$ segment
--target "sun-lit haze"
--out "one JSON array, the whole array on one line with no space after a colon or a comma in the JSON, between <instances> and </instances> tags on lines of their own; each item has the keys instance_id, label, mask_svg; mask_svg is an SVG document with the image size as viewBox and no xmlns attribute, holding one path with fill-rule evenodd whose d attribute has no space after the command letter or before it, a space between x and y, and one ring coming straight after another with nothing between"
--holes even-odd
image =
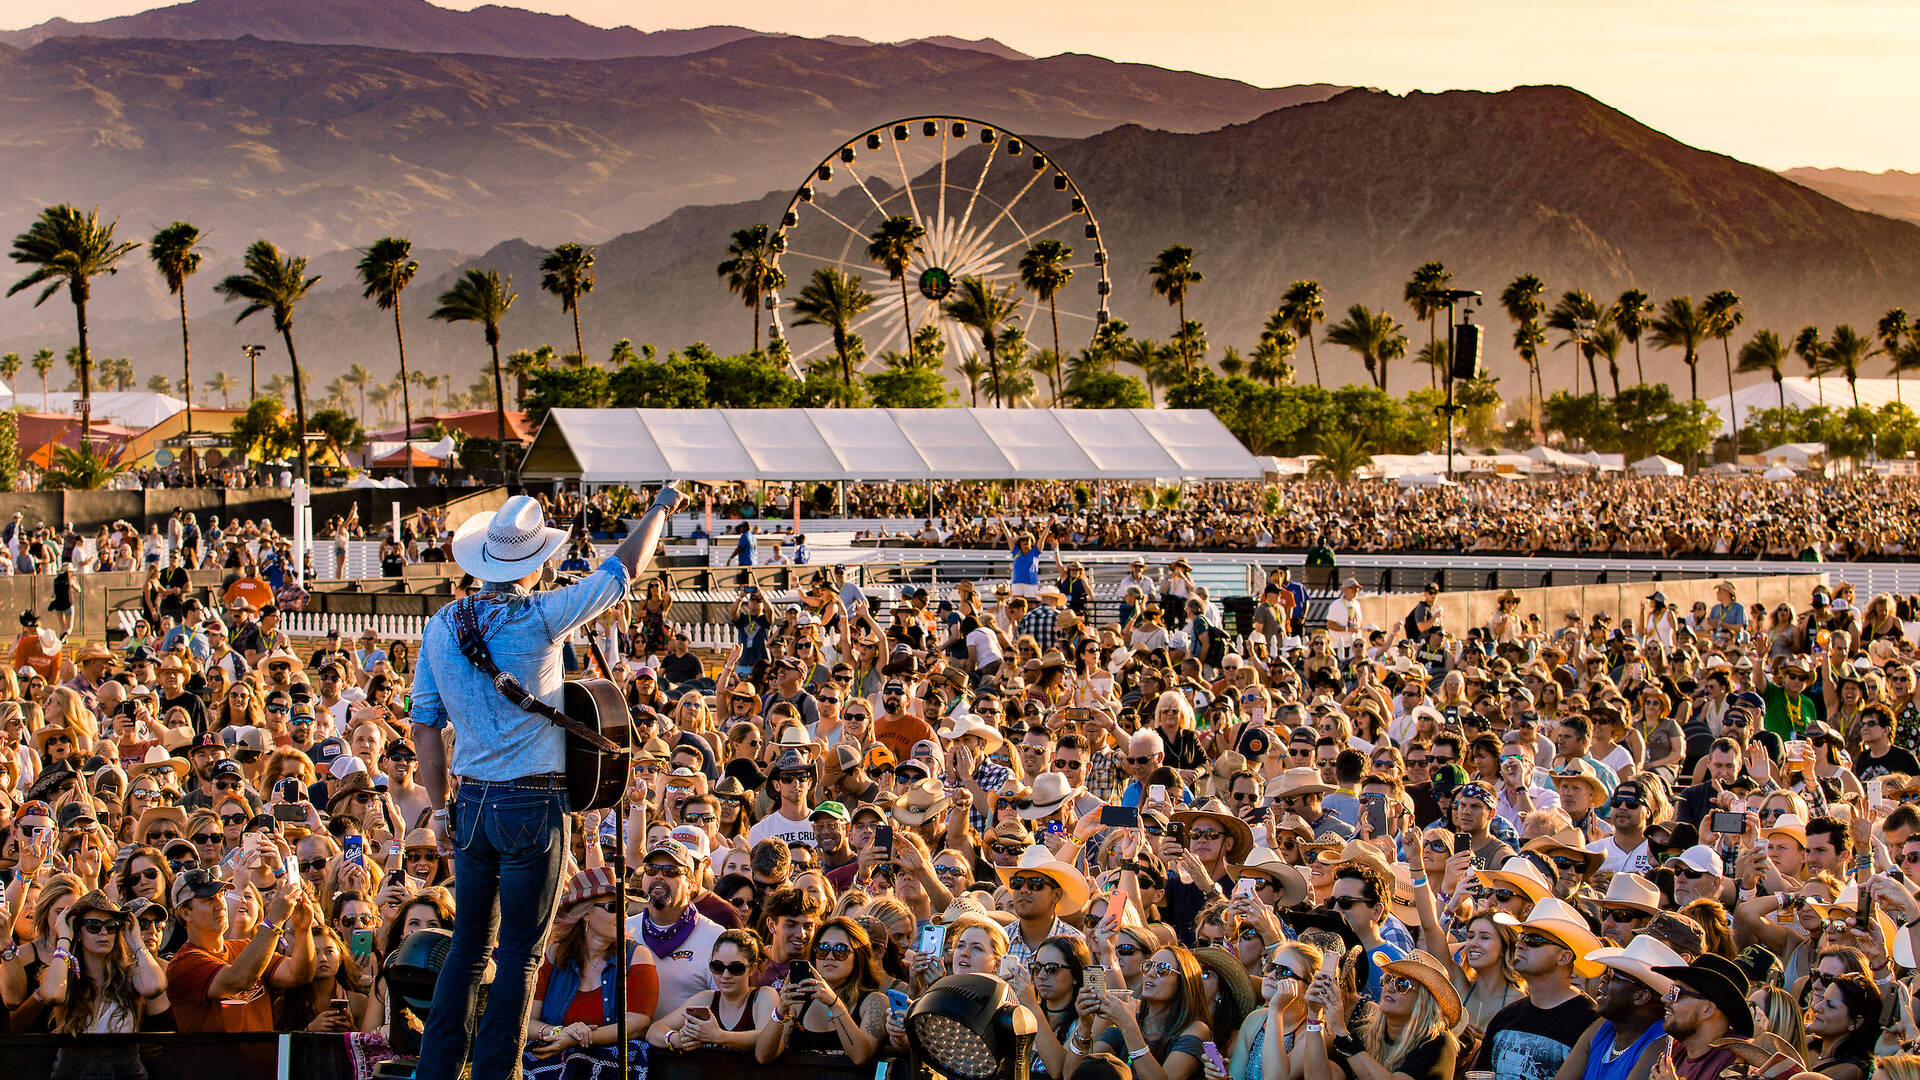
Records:
<instances>
[{"instance_id":1,"label":"sun-lit haze","mask_svg":"<svg viewBox=\"0 0 1920 1080\"><path fill-rule=\"evenodd\" d=\"M976 0L966 5L880 4L858 0L816 0L808 4L744 0L718 6L691 0L659 0L643 7L621 0L515 0L513 6L572 15L590 23L652 30L726 23L813 36L839 33L886 41L937 34L994 38L1034 55L1071 51L1203 72L1270 86L1313 81L1372 86L1390 90L1501 89L1532 82L1572 85L1683 141L1775 168L1803 165L1920 170L1920 144L1911 139L1913 108L1920 96L1920 4L1907 0L1589 0L1583 3L1505 0L1458 6L1401 0L1329 3L1214 0L1176 6L1142 0L1033 3L1022 0ZM138 0L15 0L0 17L9 27L23 27L56 14L79 21L129 14L155 5ZM441 0L446 7L471 8L477 0Z\"/></svg>"}]
</instances>

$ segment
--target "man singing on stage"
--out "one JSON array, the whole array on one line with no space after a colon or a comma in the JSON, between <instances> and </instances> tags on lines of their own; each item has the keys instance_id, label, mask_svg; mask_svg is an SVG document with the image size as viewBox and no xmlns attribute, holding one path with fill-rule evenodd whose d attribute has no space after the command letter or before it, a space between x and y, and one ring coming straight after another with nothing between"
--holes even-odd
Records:
<instances>
[{"instance_id":1,"label":"man singing on stage","mask_svg":"<svg viewBox=\"0 0 1920 1080\"><path fill-rule=\"evenodd\" d=\"M434 615L423 633L412 699L413 734L423 783L434 807L434 824L450 836L455 850L455 902L459 915L422 1040L418 1076L423 1080L456 1080L471 1055L473 1078L519 1078L530 991L550 925L569 845L563 730L547 719L512 705L462 651L456 633L457 601ZM680 495L669 483L610 559L574 585L535 593L548 561L569 537L565 530L547 528L541 504L527 496L510 496L496 514L479 513L460 526L451 544L456 563L486 585L474 598L473 620L496 668L517 678L528 693L556 708L562 703L562 645L573 631L619 601L651 556ZM467 1025L497 930L499 951L488 1000L470 1043ZM457 732L450 769L441 732L451 720ZM448 803L449 775L458 779L457 795Z\"/></svg>"}]
</instances>

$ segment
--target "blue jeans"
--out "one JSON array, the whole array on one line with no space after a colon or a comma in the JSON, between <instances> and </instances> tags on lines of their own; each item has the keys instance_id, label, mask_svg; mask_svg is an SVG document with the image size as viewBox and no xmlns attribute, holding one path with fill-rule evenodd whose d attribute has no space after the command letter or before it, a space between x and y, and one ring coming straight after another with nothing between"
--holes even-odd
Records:
<instances>
[{"instance_id":1,"label":"blue jeans","mask_svg":"<svg viewBox=\"0 0 1920 1080\"><path fill-rule=\"evenodd\" d=\"M473 1080L517 1080L521 1075L521 1052L530 1010L530 990L550 927L569 841L569 805L565 790L516 789L511 782L462 782L453 811L452 834L455 850L455 904L459 914L422 1038L419 1080L455 1080L471 1055ZM480 978L492 953L496 970L483 1014L468 1035Z\"/></svg>"}]
</instances>

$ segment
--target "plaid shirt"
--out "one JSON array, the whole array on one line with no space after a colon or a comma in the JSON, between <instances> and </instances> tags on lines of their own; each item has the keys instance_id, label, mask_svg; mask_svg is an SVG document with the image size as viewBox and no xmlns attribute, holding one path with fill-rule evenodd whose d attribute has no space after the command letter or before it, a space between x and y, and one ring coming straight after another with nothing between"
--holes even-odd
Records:
<instances>
[{"instance_id":1,"label":"plaid shirt","mask_svg":"<svg viewBox=\"0 0 1920 1080\"><path fill-rule=\"evenodd\" d=\"M1122 767L1122 752L1117 749L1099 749L1091 753L1085 772L1088 792L1105 803L1117 804L1125 785L1131 779Z\"/></svg>"},{"instance_id":2,"label":"plaid shirt","mask_svg":"<svg viewBox=\"0 0 1920 1080\"><path fill-rule=\"evenodd\" d=\"M1057 624L1058 620L1056 611L1043 603L1027 614L1017 626L1017 635L1031 635L1042 652L1055 648L1058 637Z\"/></svg>"},{"instance_id":3,"label":"plaid shirt","mask_svg":"<svg viewBox=\"0 0 1920 1080\"><path fill-rule=\"evenodd\" d=\"M974 773L973 780L983 792L996 792L1011 779L1012 773L1008 767L989 760L983 760ZM969 819L974 831L984 832L990 824L985 808L976 802L969 810Z\"/></svg>"},{"instance_id":4,"label":"plaid shirt","mask_svg":"<svg viewBox=\"0 0 1920 1080\"><path fill-rule=\"evenodd\" d=\"M1008 927L1009 948L1001 968L1003 976L1025 968L1037 950L1037 946L1028 947L1017 925ZM1068 937L1085 940L1081 931L1057 917L1045 938Z\"/></svg>"}]
</instances>

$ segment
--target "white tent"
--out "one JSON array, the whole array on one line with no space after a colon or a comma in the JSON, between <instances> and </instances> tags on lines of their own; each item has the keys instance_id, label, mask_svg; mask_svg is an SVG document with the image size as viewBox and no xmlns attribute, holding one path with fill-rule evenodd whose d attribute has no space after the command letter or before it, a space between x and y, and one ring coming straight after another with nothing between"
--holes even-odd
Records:
<instances>
[{"instance_id":1,"label":"white tent","mask_svg":"<svg viewBox=\"0 0 1920 1080\"><path fill-rule=\"evenodd\" d=\"M91 418L96 422L112 424L139 431L150 428L187 407L184 400L170 395L144 391L95 391L91 396ZM76 415L74 406L81 396L77 391L52 391L44 395L30 392L13 396L10 405L32 411Z\"/></svg>"},{"instance_id":2,"label":"white tent","mask_svg":"<svg viewBox=\"0 0 1920 1080\"><path fill-rule=\"evenodd\" d=\"M1659 454L1634 462L1630 469L1637 476L1664 476L1675 477L1684 475L1684 466Z\"/></svg>"},{"instance_id":3,"label":"white tent","mask_svg":"<svg viewBox=\"0 0 1920 1080\"><path fill-rule=\"evenodd\" d=\"M1795 479L1798 475L1793 469L1782 466L1776 466L1766 470L1762 475L1763 479L1770 481L1786 481Z\"/></svg>"},{"instance_id":4,"label":"white tent","mask_svg":"<svg viewBox=\"0 0 1920 1080\"><path fill-rule=\"evenodd\" d=\"M1737 388L1732 396L1742 427L1746 426L1752 414L1761 410L1779 408L1784 395L1786 407L1804 410L1824 404L1829 408L1842 413L1853 406L1856 388L1860 406L1875 410L1887 404L1904 398L1904 388L1894 378L1860 378L1852 387L1843 376L1818 377L1793 376L1785 378L1777 389L1771 380L1755 382ZM1721 418L1721 432L1731 432L1731 421L1728 395L1723 394L1706 401L1707 408ZM1920 408L1920 386L1916 386L1914 407Z\"/></svg>"},{"instance_id":5,"label":"white tent","mask_svg":"<svg viewBox=\"0 0 1920 1080\"><path fill-rule=\"evenodd\" d=\"M1824 443L1808 442L1782 444L1765 451L1759 456L1769 464L1783 466L1793 469L1806 469L1812 467L1813 459L1825 457L1828 449Z\"/></svg>"},{"instance_id":6,"label":"white tent","mask_svg":"<svg viewBox=\"0 0 1920 1080\"><path fill-rule=\"evenodd\" d=\"M557 409L550 412L527 455L521 474L527 478L568 478L593 483L644 483L674 476L697 482L970 479L1261 479L1266 469L1212 414L1203 410L1015 410L957 409L788 409L754 410Z\"/></svg>"},{"instance_id":7,"label":"white tent","mask_svg":"<svg viewBox=\"0 0 1920 1080\"><path fill-rule=\"evenodd\" d=\"M1443 474L1421 473L1410 473L1401 475L1395 478L1396 485L1403 488L1416 487L1445 486L1452 483Z\"/></svg>"},{"instance_id":8,"label":"white tent","mask_svg":"<svg viewBox=\"0 0 1920 1080\"><path fill-rule=\"evenodd\" d=\"M1525 452L1524 456L1534 461L1557 469L1584 471L1595 467L1593 462L1546 445L1538 445Z\"/></svg>"},{"instance_id":9,"label":"white tent","mask_svg":"<svg viewBox=\"0 0 1920 1080\"><path fill-rule=\"evenodd\" d=\"M1578 456L1602 472L1620 472L1625 470L1624 454L1602 454L1591 450Z\"/></svg>"}]
</instances>

